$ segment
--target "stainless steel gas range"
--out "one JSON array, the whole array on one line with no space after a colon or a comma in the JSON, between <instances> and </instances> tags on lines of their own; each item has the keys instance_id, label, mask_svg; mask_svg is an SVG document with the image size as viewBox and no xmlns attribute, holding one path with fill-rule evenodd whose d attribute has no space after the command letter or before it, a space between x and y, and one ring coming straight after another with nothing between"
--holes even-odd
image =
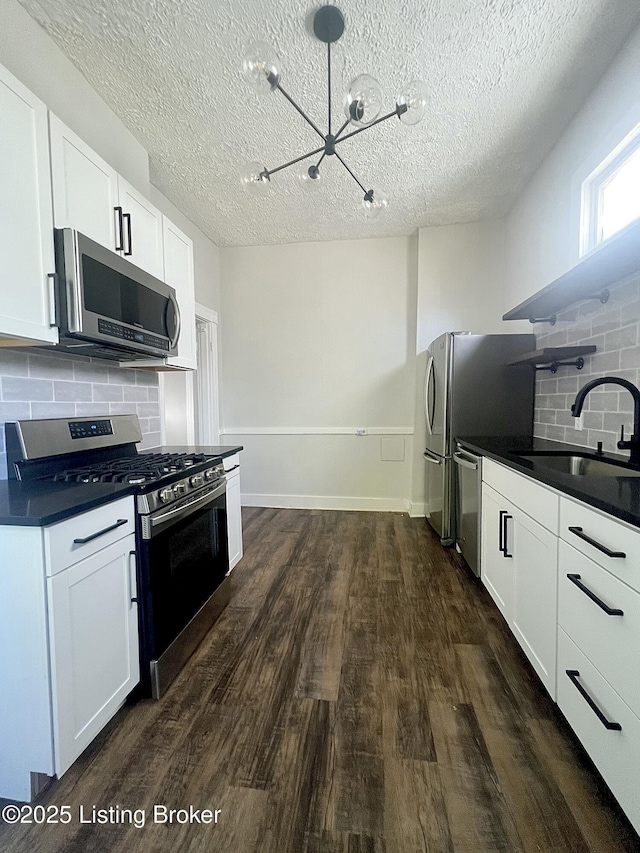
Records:
<instances>
[{"instance_id":1,"label":"stainless steel gas range","mask_svg":"<svg viewBox=\"0 0 640 853\"><path fill-rule=\"evenodd\" d=\"M226 483L222 459L202 453L167 453L138 452L137 445L142 437L137 415L106 416L95 418L33 420L10 423L5 425L9 478L87 484L102 482L121 482L135 493L141 688L141 693L158 698L168 687L226 605L229 596L220 587L228 570L226 507Z\"/></svg>"}]
</instances>

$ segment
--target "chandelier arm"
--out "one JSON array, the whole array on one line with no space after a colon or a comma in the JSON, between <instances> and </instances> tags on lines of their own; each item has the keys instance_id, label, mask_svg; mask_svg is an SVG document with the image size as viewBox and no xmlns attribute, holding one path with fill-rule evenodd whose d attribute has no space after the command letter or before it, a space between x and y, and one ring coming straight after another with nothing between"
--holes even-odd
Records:
<instances>
[{"instance_id":1,"label":"chandelier arm","mask_svg":"<svg viewBox=\"0 0 640 853\"><path fill-rule=\"evenodd\" d=\"M366 195L367 190L364 186L349 167L336 151L335 154L336 157L359 186Z\"/></svg>"},{"instance_id":2,"label":"chandelier arm","mask_svg":"<svg viewBox=\"0 0 640 853\"><path fill-rule=\"evenodd\" d=\"M363 127L349 133L339 139L335 140L336 144L352 137L392 117L397 116L399 117L401 113L406 111L406 109L402 110L401 106L397 106L393 111Z\"/></svg>"},{"instance_id":3,"label":"chandelier arm","mask_svg":"<svg viewBox=\"0 0 640 853\"><path fill-rule=\"evenodd\" d=\"M328 134L331 135L332 124L331 121L331 42L327 42L327 47L328 55L327 59L328 79Z\"/></svg>"},{"instance_id":4,"label":"chandelier arm","mask_svg":"<svg viewBox=\"0 0 640 853\"><path fill-rule=\"evenodd\" d=\"M319 160L317 164L316 163L316 168L318 168L322 162L326 155L326 151L327 150L323 151L322 155Z\"/></svg>"},{"instance_id":5,"label":"chandelier arm","mask_svg":"<svg viewBox=\"0 0 640 853\"><path fill-rule=\"evenodd\" d=\"M347 119L335 135L334 140L337 141L341 134L344 130L349 124L351 119Z\"/></svg>"},{"instance_id":6,"label":"chandelier arm","mask_svg":"<svg viewBox=\"0 0 640 853\"><path fill-rule=\"evenodd\" d=\"M296 158L296 159L290 161L273 169L265 169L267 176L270 176L301 161L317 154L324 151L324 146L313 150Z\"/></svg>"},{"instance_id":7,"label":"chandelier arm","mask_svg":"<svg viewBox=\"0 0 640 853\"><path fill-rule=\"evenodd\" d=\"M323 140L326 138L317 126L295 102L287 92L282 87L278 82L276 87L289 102L299 113Z\"/></svg>"}]
</instances>

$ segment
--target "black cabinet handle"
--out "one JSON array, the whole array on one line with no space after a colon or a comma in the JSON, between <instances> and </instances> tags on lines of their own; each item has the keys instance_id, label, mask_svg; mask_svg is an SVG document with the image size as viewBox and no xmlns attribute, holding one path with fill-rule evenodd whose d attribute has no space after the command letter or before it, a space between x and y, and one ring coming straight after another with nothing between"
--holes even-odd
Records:
<instances>
[{"instance_id":1,"label":"black cabinet handle","mask_svg":"<svg viewBox=\"0 0 640 853\"><path fill-rule=\"evenodd\" d=\"M568 530L575 535L611 558L626 558L626 553L619 551L613 551L601 544L584 533L582 527L573 527L569 526Z\"/></svg>"},{"instance_id":2,"label":"black cabinet handle","mask_svg":"<svg viewBox=\"0 0 640 853\"><path fill-rule=\"evenodd\" d=\"M123 219L123 210L121 206L117 206L113 208L115 212L118 216L118 232L116 245L115 250L118 251L122 251L124 248L124 242Z\"/></svg>"},{"instance_id":3,"label":"black cabinet handle","mask_svg":"<svg viewBox=\"0 0 640 853\"><path fill-rule=\"evenodd\" d=\"M504 537L503 518L508 512L502 509L499 513L499 549L504 555Z\"/></svg>"},{"instance_id":4,"label":"black cabinet handle","mask_svg":"<svg viewBox=\"0 0 640 853\"><path fill-rule=\"evenodd\" d=\"M597 596L587 587L581 582L581 575L577 574L567 574L567 578L573 583L608 615L611 616L622 616L624 615L622 610L617 608L611 608Z\"/></svg>"},{"instance_id":5,"label":"black cabinet handle","mask_svg":"<svg viewBox=\"0 0 640 853\"><path fill-rule=\"evenodd\" d=\"M566 670L566 674L604 726L609 730L621 731L622 727L619 723L609 721L598 707L594 701L589 695L585 689L579 682L580 672L576 670Z\"/></svg>"},{"instance_id":6,"label":"black cabinet handle","mask_svg":"<svg viewBox=\"0 0 640 853\"><path fill-rule=\"evenodd\" d=\"M128 250L124 251L124 255L128 256L132 255L132 237L131 214L127 213L123 215L123 219L127 219L127 228L128 246Z\"/></svg>"},{"instance_id":7,"label":"black cabinet handle","mask_svg":"<svg viewBox=\"0 0 640 853\"><path fill-rule=\"evenodd\" d=\"M508 552L507 535L507 524L508 520L514 517L505 512L502 520L503 522L503 556L506 558L511 558L514 556Z\"/></svg>"},{"instance_id":8,"label":"black cabinet handle","mask_svg":"<svg viewBox=\"0 0 640 853\"><path fill-rule=\"evenodd\" d=\"M116 523L84 538L76 538L73 540L74 544L85 544L119 527L128 523L128 519L118 519Z\"/></svg>"}]
</instances>

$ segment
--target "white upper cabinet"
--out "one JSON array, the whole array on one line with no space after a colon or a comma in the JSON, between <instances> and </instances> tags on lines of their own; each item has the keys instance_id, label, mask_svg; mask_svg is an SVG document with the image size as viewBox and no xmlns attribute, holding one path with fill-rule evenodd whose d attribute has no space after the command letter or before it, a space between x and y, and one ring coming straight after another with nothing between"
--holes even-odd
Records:
<instances>
[{"instance_id":1,"label":"white upper cabinet","mask_svg":"<svg viewBox=\"0 0 640 853\"><path fill-rule=\"evenodd\" d=\"M53 343L58 340L55 316L53 279L49 277L55 272L49 155L46 106L0 65L0 234L0 268L3 274L0 289L0 337L6 340L16 338Z\"/></svg>"},{"instance_id":2,"label":"white upper cabinet","mask_svg":"<svg viewBox=\"0 0 640 853\"><path fill-rule=\"evenodd\" d=\"M158 279L164 280L163 235L162 214L147 199L118 175L118 190L119 204L122 209L123 227L123 256Z\"/></svg>"},{"instance_id":3,"label":"white upper cabinet","mask_svg":"<svg viewBox=\"0 0 640 853\"><path fill-rule=\"evenodd\" d=\"M195 294L193 248L193 242L169 220L163 216L162 220L164 255L164 279L167 284L175 289L179 305L181 321L178 343L178 355L167 359L167 363L176 367L197 369L195 314Z\"/></svg>"},{"instance_id":4,"label":"white upper cabinet","mask_svg":"<svg viewBox=\"0 0 640 853\"><path fill-rule=\"evenodd\" d=\"M51 113L50 119L51 159L55 226L73 228L106 247L117 252L162 281L164 272L162 238L162 217L159 211L140 193L129 184L79 137Z\"/></svg>"},{"instance_id":5,"label":"white upper cabinet","mask_svg":"<svg viewBox=\"0 0 640 853\"><path fill-rule=\"evenodd\" d=\"M118 177L116 171L112 168L54 115L50 113L50 131L54 210L54 221L57 228L74 228L96 242L112 250L120 249L119 241L117 208L118 204Z\"/></svg>"}]
</instances>

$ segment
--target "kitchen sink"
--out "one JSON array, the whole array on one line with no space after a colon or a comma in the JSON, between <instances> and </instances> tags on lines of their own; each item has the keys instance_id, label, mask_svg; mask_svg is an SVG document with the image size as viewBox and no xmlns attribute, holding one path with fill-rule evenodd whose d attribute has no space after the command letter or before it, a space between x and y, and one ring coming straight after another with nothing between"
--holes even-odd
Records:
<instances>
[{"instance_id":1,"label":"kitchen sink","mask_svg":"<svg viewBox=\"0 0 640 853\"><path fill-rule=\"evenodd\" d=\"M590 455L581 455L574 452L568 453L555 452L551 453L541 452L518 453L519 458L533 463L534 468L539 467L577 476L616 477L640 477L640 470L629 466L623 462L619 462L595 457Z\"/></svg>"}]
</instances>

